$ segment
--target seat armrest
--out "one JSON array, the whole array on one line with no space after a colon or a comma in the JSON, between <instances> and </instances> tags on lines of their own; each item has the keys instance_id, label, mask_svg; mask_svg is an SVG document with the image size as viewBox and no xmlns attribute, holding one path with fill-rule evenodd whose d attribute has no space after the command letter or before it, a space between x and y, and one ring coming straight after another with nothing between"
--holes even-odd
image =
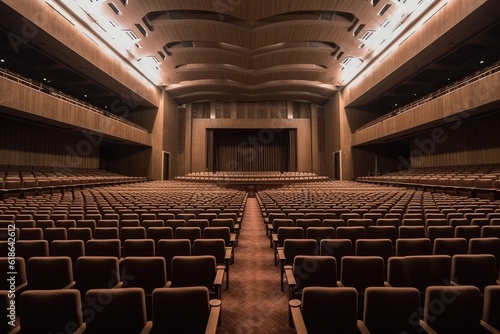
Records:
<instances>
[{"instance_id":1,"label":"seat armrest","mask_svg":"<svg viewBox=\"0 0 500 334\"><path fill-rule=\"evenodd\" d=\"M284 268L285 275L289 286L291 288L295 287L297 284L295 278L293 274L292 266L288 265L285 265Z\"/></svg>"},{"instance_id":2,"label":"seat armrest","mask_svg":"<svg viewBox=\"0 0 500 334\"><path fill-rule=\"evenodd\" d=\"M345 287L342 282L338 280L337 282L337 286L340 287Z\"/></svg>"},{"instance_id":3,"label":"seat armrest","mask_svg":"<svg viewBox=\"0 0 500 334\"><path fill-rule=\"evenodd\" d=\"M219 299L214 299L210 300L210 313L205 332L205 334L215 334L217 330L217 328L220 324L221 304L221 300Z\"/></svg>"},{"instance_id":4,"label":"seat armrest","mask_svg":"<svg viewBox=\"0 0 500 334\"><path fill-rule=\"evenodd\" d=\"M172 283L171 281L167 281L166 285L164 286L168 288L171 287Z\"/></svg>"},{"instance_id":5,"label":"seat armrest","mask_svg":"<svg viewBox=\"0 0 500 334\"><path fill-rule=\"evenodd\" d=\"M426 323L422 320L419 320L419 324L424 331L428 334L439 334L434 330Z\"/></svg>"},{"instance_id":6,"label":"seat armrest","mask_svg":"<svg viewBox=\"0 0 500 334\"><path fill-rule=\"evenodd\" d=\"M214 280L214 286L216 286L220 287L222 284L223 278L224 276L225 266L217 266L217 270L215 279Z\"/></svg>"},{"instance_id":7,"label":"seat armrest","mask_svg":"<svg viewBox=\"0 0 500 334\"><path fill-rule=\"evenodd\" d=\"M17 293L21 293L22 292L26 289L27 285L27 282L26 282L24 283L23 283L19 285L15 288L15 292Z\"/></svg>"},{"instance_id":8,"label":"seat armrest","mask_svg":"<svg viewBox=\"0 0 500 334\"><path fill-rule=\"evenodd\" d=\"M492 326L485 322L486 321L481 320L480 323L482 329L488 333L495 334L500 334L500 331L496 329Z\"/></svg>"},{"instance_id":9,"label":"seat armrest","mask_svg":"<svg viewBox=\"0 0 500 334\"><path fill-rule=\"evenodd\" d=\"M275 246L278 242L277 234L273 233L271 235L271 239L274 245L275 243Z\"/></svg>"},{"instance_id":10,"label":"seat armrest","mask_svg":"<svg viewBox=\"0 0 500 334\"><path fill-rule=\"evenodd\" d=\"M391 287L393 286L386 281L384 281L384 287Z\"/></svg>"},{"instance_id":11,"label":"seat armrest","mask_svg":"<svg viewBox=\"0 0 500 334\"><path fill-rule=\"evenodd\" d=\"M72 281L71 283L64 287L62 288L65 289L71 289L75 287L76 285L76 281Z\"/></svg>"},{"instance_id":12,"label":"seat armrest","mask_svg":"<svg viewBox=\"0 0 500 334\"><path fill-rule=\"evenodd\" d=\"M152 321L148 321L143 329L141 330L140 334L149 334L152 329L153 325Z\"/></svg>"},{"instance_id":13,"label":"seat armrest","mask_svg":"<svg viewBox=\"0 0 500 334\"><path fill-rule=\"evenodd\" d=\"M282 247L278 247L277 251L278 261L281 262L286 260L286 255L285 257L284 251Z\"/></svg>"},{"instance_id":14,"label":"seat armrest","mask_svg":"<svg viewBox=\"0 0 500 334\"><path fill-rule=\"evenodd\" d=\"M357 320L357 327L360 333L361 334L370 334L370 332L366 326L361 320Z\"/></svg>"},{"instance_id":15,"label":"seat armrest","mask_svg":"<svg viewBox=\"0 0 500 334\"><path fill-rule=\"evenodd\" d=\"M302 315L300 305L301 307L301 301L297 299L289 300L289 304L290 312L296 332L298 334L307 334L307 331L304 320Z\"/></svg>"},{"instance_id":16,"label":"seat armrest","mask_svg":"<svg viewBox=\"0 0 500 334\"><path fill-rule=\"evenodd\" d=\"M225 255L224 259L228 265L230 263L232 256L232 247L226 247L225 250Z\"/></svg>"},{"instance_id":17,"label":"seat armrest","mask_svg":"<svg viewBox=\"0 0 500 334\"><path fill-rule=\"evenodd\" d=\"M86 328L86 323L84 323L78 327L73 333L74 334L83 334L85 332Z\"/></svg>"},{"instance_id":18,"label":"seat armrest","mask_svg":"<svg viewBox=\"0 0 500 334\"><path fill-rule=\"evenodd\" d=\"M118 283L114 286L111 288L122 288L124 284L123 282L120 282Z\"/></svg>"}]
</instances>

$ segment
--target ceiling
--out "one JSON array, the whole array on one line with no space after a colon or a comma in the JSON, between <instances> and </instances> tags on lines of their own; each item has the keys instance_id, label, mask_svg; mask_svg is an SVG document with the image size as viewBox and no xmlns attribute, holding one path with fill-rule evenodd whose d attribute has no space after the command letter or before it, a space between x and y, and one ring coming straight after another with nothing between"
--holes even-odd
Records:
<instances>
[{"instance_id":1,"label":"ceiling","mask_svg":"<svg viewBox=\"0 0 500 334\"><path fill-rule=\"evenodd\" d=\"M48 10L56 10L77 26L90 38L100 39L115 50L116 54L146 76L152 82L163 89L179 104L190 102L212 100L263 101L274 100L304 100L323 105L357 74L373 62L400 38L404 38L412 25L439 9L446 0L310 0L306 1L290 0L168 0L46 0ZM492 23L491 28L457 48L449 48L429 64L365 103L375 109L384 111L421 96L440 85L446 84L451 73L470 72L479 59L487 58L485 65L499 59L500 27ZM15 53L7 36L10 27L0 22L0 26L6 33L0 35L0 58L8 60L9 65L0 64L104 108L120 94L112 85L89 78L85 72L69 65L68 61L61 62L57 52L39 45L26 44L22 53Z\"/></svg>"}]
</instances>

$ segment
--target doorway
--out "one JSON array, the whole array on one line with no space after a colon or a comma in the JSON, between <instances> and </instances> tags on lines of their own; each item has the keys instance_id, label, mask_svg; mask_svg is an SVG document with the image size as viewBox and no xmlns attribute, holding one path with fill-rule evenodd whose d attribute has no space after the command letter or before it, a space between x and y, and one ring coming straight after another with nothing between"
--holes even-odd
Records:
<instances>
[{"instance_id":1,"label":"doorway","mask_svg":"<svg viewBox=\"0 0 500 334\"><path fill-rule=\"evenodd\" d=\"M333 174L332 177L333 180L341 180L342 175L341 170L341 151L335 151L337 152L333 152L333 156L332 173Z\"/></svg>"},{"instance_id":2,"label":"doorway","mask_svg":"<svg viewBox=\"0 0 500 334\"><path fill-rule=\"evenodd\" d=\"M170 153L164 151L163 154L163 161L162 176L162 180L169 180L170 178Z\"/></svg>"}]
</instances>

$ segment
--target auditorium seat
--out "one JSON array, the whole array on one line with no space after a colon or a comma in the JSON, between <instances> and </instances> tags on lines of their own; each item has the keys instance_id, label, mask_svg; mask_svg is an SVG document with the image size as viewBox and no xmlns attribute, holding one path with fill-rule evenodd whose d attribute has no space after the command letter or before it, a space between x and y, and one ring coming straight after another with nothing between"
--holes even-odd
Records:
<instances>
[{"instance_id":1,"label":"auditorium seat","mask_svg":"<svg viewBox=\"0 0 500 334\"><path fill-rule=\"evenodd\" d=\"M225 272L226 286L226 290L229 290L229 280L230 266L232 258L232 247L226 247L225 239L198 239L194 241L193 248L193 255L210 255L215 257L217 265L223 267Z\"/></svg>"},{"instance_id":2,"label":"auditorium seat","mask_svg":"<svg viewBox=\"0 0 500 334\"><path fill-rule=\"evenodd\" d=\"M280 277L280 283L281 291L284 291L283 285L283 281L285 274L284 270L286 265L292 265L295 257L299 255L314 255L317 251L317 245L316 240L306 239L286 238L283 242L283 247L276 247L277 259L280 269L281 274Z\"/></svg>"},{"instance_id":3,"label":"auditorium seat","mask_svg":"<svg viewBox=\"0 0 500 334\"><path fill-rule=\"evenodd\" d=\"M398 239L420 238L424 238L426 237L425 228L424 226L409 226L403 225L398 228Z\"/></svg>"},{"instance_id":4,"label":"auditorium seat","mask_svg":"<svg viewBox=\"0 0 500 334\"><path fill-rule=\"evenodd\" d=\"M80 334L84 332L85 326L83 322L81 296L79 290L69 289L58 289L56 290L33 290L24 292L20 298L20 304L24 306L20 308L20 326L15 329L11 334L19 333L23 334L54 333L67 333ZM71 323L71 327L67 326Z\"/></svg>"},{"instance_id":5,"label":"auditorium seat","mask_svg":"<svg viewBox=\"0 0 500 334\"><path fill-rule=\"evenodd\" d=\"M68 230L65 228L59 227L55 227L53 228L47 228L43 230L43 239L49 241L49 246L51 242L55 240L67 240L68 238Z\"/></svg>"},{"instance_id":6,"label":"auditorium seat","mask_svg":"<svg viewBox=\"0 0 500 334\"><path fill-rule=\"evenodd\" d=\"M92 231L90 228L86 227L78 227L74 228L69 228L67 231L67 239L70 240L82 240L85 244L88 240L92 239Z\"/></svg>"},{"instance_id":7,"label":"auditorium seat","mask_svg":"<svg viewBox=\"0 0 500 334\"><path fill-rule=\"evenodd\" d=\"M469 226L459 226L455 227L454 233L454 237L457 238L464 238L469 241L472 238L478 238L480 237L481 229L479 226L467 225Z\"/></svg>"},{"instance_id":8,"label":"auditorium seat","mask_svg":"<svg viewBox=\"0 0 500 334\"><path fill-rule=\"evenodd\" d=\"M409 287L368 287L365 291L363 322L370 334L395 334L400 333L415 334L424 332L419 323L420 300L419 297L419 290Z\"/></svg>"},{"instance_id":9,"label":"auditorium seat","mask_svg":"<svg viewBox=\"0 0 500 334\"><path fill-rule=\"evenodd\" d=\"M351 240L347 239L323 239L320 243L320 250L319 255L324 256L332 256L336 259L337 267L337 273L340 274L341 259L345 256L350 256L354 255L354 248Z\"/></svg>"},{"instance_id":10,"label":"auditorium seat","mask_svg":"<svg viewBox=\"0 0 500 334\"><path fill-rule=\"evenodd\" d=\"M152 239L147 239L128 239L124 241L123 246L123 257L125 258L130 256L139 257L146 257L155 256L156 254L155 241Z\"/></svg>"},{"instance_id":11,"label":"auditorium seat","mask_svg":"<svg viewBox=\"0 0 500 334\"><path fill-rule=\"evenodd\" d=\"M364 294L367 287L377 286L381 287L385 286L385 276L384 261L382 257L376 256L344 256L341 260L340 280L337 283L339 287L354 287L358 293L358 316L361 318L363 308Z\"/></svg>"},{"instance_id":12,"label":"auditorium seat","mask_svg":"<svg viewBox=\"0 0 500 334\"><path fill-rule=\"evenodd\" d=\"M40 228L33 227L35 228L24 228L20 229L19 236L19 240L44 240L43 235L43 230Z\"/></svg>"},{"instance_id":13,"label":"auditorium seat","mask_svg":"<svg viewBox=\"0 0 500 334\"><path fill-rule=\"evenodd\" d=\"M152 323L147 323L145 296L144 290L140 288L128 288L126 289L92 289L87 292L85 300L84 307L87 316L85 320L86 324L85 334L93 334L112 333L114 332L126 334L132 334L145 332L151 329ZM92 308L96 301L102 300L103 296L108 298L105 306L100 307L96 310Z\"/></svg>"},{"instance_id":14,"label":"auditorium seat","mask_svg":"<svg viewBox=\"0 0 500 334\"><path fill-rule=\"evenodd\" d=\"M73 278L73 268L71 258L64 256L47 256L43 257L32 257L28 260L26 270L28 283L26 289L29 290L40 290L63 289L69 289L75 287L75 282Z\"/></svg>"},{"instance_id":15,"label":"auditorium seat","mask_svg":"<svg viewBox=\"0 0 500 334\"><path fill-rule=\"evenodd\" d=\"M289 310L291 317L290 322L290 326L294 325L297 334L304 334L341 333L349 334L360 333L369 333L361 320L358 320L357 293L356 289L348 287L339 288L337 287L305 287L302 296L302 300L294 299L289 301Z\"/></svg>"},{"instance_id":16,"label":"auditorium seat","mask_svg":"<svg viewBox=\"0 0 500 334\"><path fill-rule=\"evenodd\" d=\"M396 239L396 256L420 255L431 255L432 251L432 247L429 238L413 238L409 239Z\"/></svg>"},{"instance_id":17,"label":"auditorium seat","mask_svg":"<svg viewBox=\"0 0 500 334\"><path fill-rule=\"evenodd\" d=\"M481 298L479 289L473 286L432 286L427 288L425 297L423 323L421 322L423 329L431 334L437 333L442 334L454 334L458 333L477 334L482 333L480 324L481 316ZM441 301L440 305L436 305L436 301Z\"/></svg>"},{"instance_id":18,"label":"auditorium seat","mask_svg":"<svg viewBox=\"0 0 500 334\"><path fill-rule=\"evenodd\" d=\"M498 278L498 273L495 256L488 254L460 254L452 256L452 268L451 273L452 283L458 285L472 285L478 288L482 293L487 285L495 285Z\"/></svg>"},{"instance_id":19,"label":"auditorium seat","mask_svg":"<svg viewBox=\"0 0 500 334\"><path fill-rule=\"evenodd\" d=\"M458 254L467 254L468 246L468 241L464 238L435 238L433 245L433 255L447 255L452 256Z\"/></svg>"},{"instance_id":20,"label":"auditorium seat","mask_svg":"<svg viewBox=\"0 0 500 334\"><path fill-rule=\"evenodd\" d=\"M306 239L315 239L319 247L321 239L330 239L335 237L335 231L333 227L309 227L306 231Z\"/></svg>"},{"instance_id":21,"label":"auditorium seat","mask_svg":"<svg viewBox=\"0 0 500 334\"><path fill-rule=\"evenodd\" d=\"M70 258L73 266L76 266L77 259L81 256L85 256L85 243L81 240L55 240L50 243L49 250L50 256L66 256Z\"/></svg>"},{"instance_id":22,"label":"auditorium seat","mask_svg":"<svg viewBox=\"0 0 500 334\"><path fill-rule=\"evenodd\" d=\"M160 256L140 257L131 256L125 258L123 262L124 273L123 284L123 288L142 288L145 294L147 314L150 320L152 313L152 294L155 288L162 288L166 286L167 282L166 264L164 258Z\"/></svg>"},{"instance_id":23,"label":"auditorium seat","mask_svg":"<svg viewBox=\"0 0 500 334\"><path fill-rule=\"evenodd\" d=\"M287 282L290 299L301 299L302 292L304 288L312 286L335 287L337 286L337 264L335 258L330 256L304 255L296 255L292 265L286 265L284 269Z\"/></svg>"},{"instance_id":24,"label":"auditorium seat","mask_svg":"<svg viewBox=\"0 0 500 334\"><path fill-rule=\"evenodd\" d=\"M500 317L498 316L500 313L500 285L491 285L485 287L484 292L484 304L482 318L481 322L482 326L488 330L493 333L500 333Z\"/></svg>"},{"instance_id":25,"label":"auditorium seat","mask_svg":"<svg viewBox=\"0 0 500 334\"><path fill-rule=\"evenodd\" d=\"M180 287L175 289L167 288L162 288L156 289L153 293L153 314L151 331L143 333L172 333L215 334L219 323L221 308L221 301L218 299L210 299L208 288L201 286L195 286L193 287Z\"/></svg>"},{"instance_id":26,"label":"auditorium seat","mask_svg":"<svg viewBox=\"0 0 500 334\"><path fill-rule=\"evenodd\" d=\"M366 231L364 227L362 226L346 226L342 227L338 227L336 230L336 238L339 239L349 239L354 246L355 244L357 239L361 239L366 238Z\"/></svg>"},{"instance_id":27,"label":"auditorium seat","mask_svg":"<svg viewBox=\"0 0 500 334\"><path fill-rule=\"evenodd\" d=\"M119 239L115 238L116 239L92 239L87 241L85 247L85 254L88 256L110 256L118 258L116 259L121 259L121 244Z\"/></svg>"},{"instance_id":28,"label":"auditorium seat","mask_svg":"<svg viewBox=\"0 0 500 334\"><path fill-rule=\"evenodd\" d=\"M118 258L110 256L86 256L78 257L75 273L76 287L84 297L89 289L120 288L123 284L121 281L120 271Z\"/></svg>"},{"instance_id":29,"label":"auditorium seat","mask_svg":"<svg viewBox=\"0 0 500 334\"><path fill-rule=\"evenodd\" d=\"M192 244L193 246L194 240L202 238L201 237L201 229L198 227L189 227L185 226L187 227L178 227L175 231L173 236L177 239L189 239L191 242L191 246Z\"/></svg>"},{"instance_id":30,"label":"auditorium seat","mask_svg":"<svg viewBox=\"0 0 500 334\"><path fill-rule=\"evenodd\" d=\"M193 255L191 256L176 256L172 259L171 270L171 275L167 285L170 288L202 286L207 288L210 294L210 299L221 299L221 289L224 273L224 268L217 266L215 257L208 255L201 255L197 256ZM154 293L153 294L153 322L155 318L154 314L155 310Z\"/></svg>"},{"instance_id":31,"label":"auditorium seat","mask_svg":"<svg viewBox=\"0 0 500 334\"><path fill-rule=\"evenodd\" d=\"M1 281L0 286L0 290L11 290L11 285L14 285L14 292L17 298L26 288L27 284L26 267L26 263L23 257L18 257L11 258L7 257L0 257L0 270L3 274L5 278ZM14 276L14 280L12 282L7 278L10 278L9 272L12 272L11 266L14 266L16 274L12 276Z\"/></svg>"},{"instance_id":32,"label":"auditorium seat","mask_svg":"<svg viewBox=\"0 0 500 334\"><path fill-rule=\"evenodd\" d=\"M171 266L173 257L178 256L190 256L192 252L191 251L191 243L189 239L163 239L158 242L158 256L165 258L167 274L167 277L170 278L171 276Z\"/></svg>"},{"instance_id":33,"label":"auditorium seat","mask_svg":"<svg viewBox=\"0 0 500 334\"><path fill-rule=\"evenodd\" d=\"M18 240L16 243L16 256L23 257L26 262L33 256L49 256L49 243L45 240Z\"/></svg>"},{"instance_id":34,"label":"auditorium seat","mask_svg":"<svg viewBox=\"0 0 500 334\"><path fill-rule=\"evenodd\" d=\"M94 232L94 239L119 239L119 232L118 228L114 227L96 227L95 231Z\"/></svg>"}]
</instances>

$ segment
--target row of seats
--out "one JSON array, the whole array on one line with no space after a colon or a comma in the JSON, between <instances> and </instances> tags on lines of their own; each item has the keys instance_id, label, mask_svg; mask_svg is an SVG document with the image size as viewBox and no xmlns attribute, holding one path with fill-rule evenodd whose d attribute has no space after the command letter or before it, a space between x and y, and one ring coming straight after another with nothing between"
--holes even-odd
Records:
<instances>
[{"instance_id":1,"label":"row of seats","mask_svg":"<svg viewBox=\"0 0 500 334\"><path fill-rule=\"evenodd\" d=\"M359 311L357 291L353 288L345 287L308 287L304 289L302 300L295 299L290 301L289 305L291 317L290 324L294 326L298 334L335 333L368 333L377 334L400 333L429 333L450 334L465 333L469 334L490 333L498 333L500 329L500 286L488 286L485 290L484 301L481 300L480 290L473 286L430 286L426 289L424 301L420 302L420 295L418 289L407 287L370 287L366 289L363 301L364 307Z\"/></svg>"},{"instance_id":2,"label":"row of seats","mask_svg":"<svg viewBox=\"0 0 500 334\"><path fill-rule=\"evenodd\" d=\"M0 303L2 307L0 314L4 320L0 328L0 332L12 334L23 333L80 333L91 334L114 333L129 334L146 333L198 333L215 334L220 323L221 301L216 299L209 300L209 290L201 285L192 287L156 288L151 294L151 317L147 318L147 307L145 290L141 288L113 289L106 288L90 289L83 296L79 290L71 289L47 290L31 290L24 292L20 295L20 306L19 317L13 327L6 320L10 315L8 308L10 304L10 299L7 291L0 291Z\"/></svg>"},{"instance_id":3,"label":"row of seats","mask_svg":"<svg viewBox=\"0 0 500 334\"><path fill-rule=\"evenodd\" d=\"M404 170L379 176L367 176L358 178L359 181L366 182L373 182L394 185L402 185L424 189L430 191L459 195L492 199L499 198L500 188L500 166L496 165L488 165L484 166L464 166L442 167L414 168L408 170Z\"/></svg>"},{"instance_id":4,"label":"row of seats","mask_svg":"<svg viewBox=\"0 0 500 334\"><path fill-rule=\"evenodd\" d=\"M69 189L73 189L78 186L95 186L126 183L133 182L144 182L148 178L140 177L131 177L97 169L90 169L76 168L63 172L57 170L52 167L37 167L15 166L0 166L0 193L3 197L9 194L17 194L20 196L24 196L26 192L32 192L36 193L44 191L49 191Z\"/></svg>"},{"instance_id":5,"label":"row of seats","mask_svg":"<svg viewBox=\"0 0 500 334\"><path fill-rule=\"evenodd\" d=\"M329 287L346 286L355 288L360 295L369 287L383 286L402 287L412 287L418 289L423 295L427 287L434 285L448 286L453 285L473 285L483 292L486 286L500 284L499 271L494 256L490 254L465 254L452 256L444 255L426 255L389 257L386 265L383 258L379 256L343 256L338 262L335 257L326 255L296 255L289 261L283 260L284 268L283 272L287 282L290 299L300 298L303 289L312 286L325 286Z\"/></svg>"},{"instance_id":6,"label":"row of seats","mask_svg":"<svg viewBox=\"0 0 500 334\"><path fill-rule=\"evenodd\" d=\"M280 172L276 171L266 172L230 172L222 171L220 172L197 172L189 173L184 176L178 176L174 179L181 181L200 182L214 182L219 183L223 182L238 183L246 183L250 182L263 183L306 182L317 182L329 180L329 178L325 176L318 176L317 174L310 172Z\"/></svg>"},{"instance_id":7,"label":"row of seats","mask_svg":"<svg viewBox=\"0 0 500 334\"><path fill-rule=\"evenodd\" d=\"M221 298L221 288L224 278L228 289L229 273L229 258L226 248L219 249L220 244L216 241L199 241L195 246L193 255L176 255L171 258L168 266L165 258L161 256L130 256L122 259L112 256L80 256L74 264L69 256L40 256L31 257L27 262L21 257L10 258L0 257L0 266L7 272L12 272L15 267L15 285L11 282L5 281L1 283L1 290L10 290L18 296L26 290L78 289L83 295L90 289L95 288L142 287L149 296L155 288L202 285L207 287L214 298ZM171 268L169 273L166 268Z\"/></svg>"},{"instance_id":8,"label":"row of seats","mask_svg":"<svg viewBox=\"0 0 500 334\"><path fill-rule=\"evenodd\" d=\"M285 274L286 265L291 265L296 257L300 255L312 255L331 256L337 261L337 271L341 271L341 264L344 258L349 257L376 257L380 259L380 268L384 274L383 268L388 265L392 258L396 257L417 256L438 256L467 257L473 259L476 257L485 256L491 257L492 265L490 269L494 277L498 277L498 270L500 267L500 239L496 238L486 238L482 239L471 239L468 249L459 249L462 239L436 239L434 253L432 252L431 245L428 239L398 239L396 244L395 251L392 242L388 239L359 239L353 248L351 241L347 239L323 239L318 246L315 240L301 239L285 239L282 247L277 247L275 255L275 265L279 264L282 278ZM283 291L283 281L281 281L281 288ZM370 271L364 274L370 276Z\"/></svg>"}]
</instances>

